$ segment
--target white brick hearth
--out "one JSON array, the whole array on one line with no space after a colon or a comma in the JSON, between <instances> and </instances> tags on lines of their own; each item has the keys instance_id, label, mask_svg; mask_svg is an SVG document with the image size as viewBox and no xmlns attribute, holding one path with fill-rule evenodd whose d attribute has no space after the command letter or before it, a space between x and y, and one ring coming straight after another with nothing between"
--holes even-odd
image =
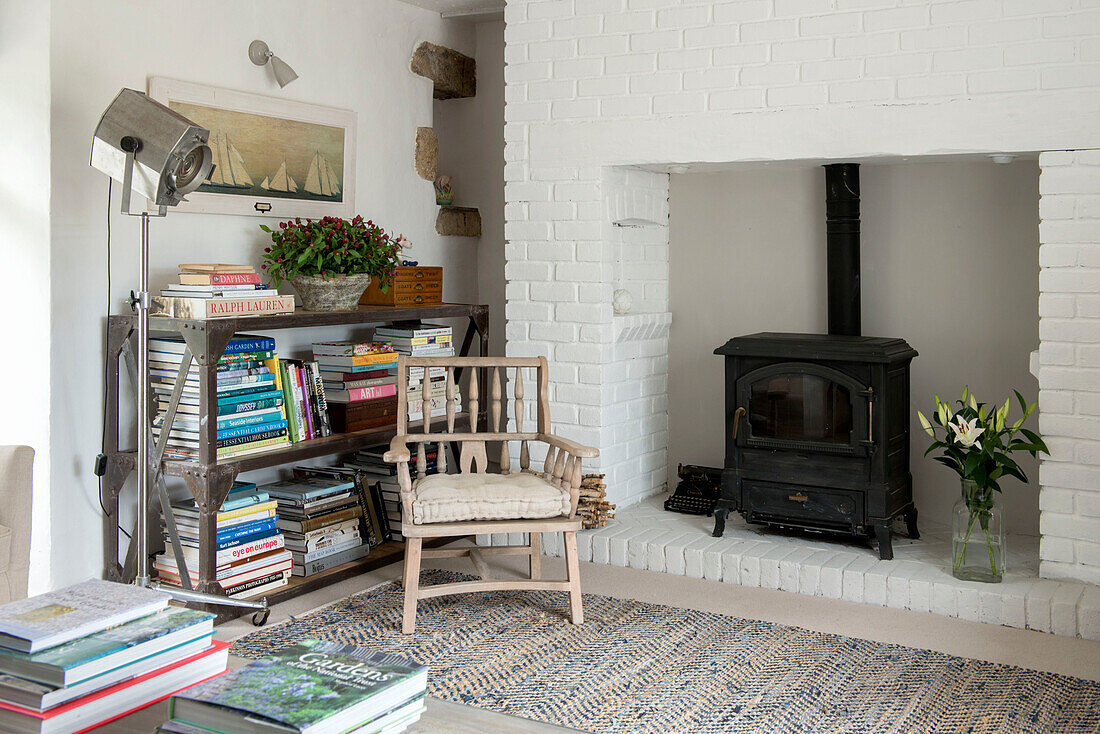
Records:
<instances>
[{"instance_id":1,"label":"white brick hearth","mask_svg":"<svg viewBox=\"0 0 1100 734\"><path fill-rule=\"evenodd\" d=\"M950 574L950 530L922 521L921 540L912 541L899 534L894 537L895 560L881 562L871 546L777 533L746 524L736 515L729 517L724 538L712 538L713 519L663 511L661 495L624 510L604 528L578 533L578 549L580 560L823 597L936 614L973 621L1100 640L1100 587L1086 583L1038 578L1038 538L1026 536L1010 536L1007 550L1007 575L1001 584L960 581ZM545 534L543 549L548 555L562 556L560 536ZM479 543L501 545L522 542L521 536L478 536Z\"/></svg>"}]
</instances>

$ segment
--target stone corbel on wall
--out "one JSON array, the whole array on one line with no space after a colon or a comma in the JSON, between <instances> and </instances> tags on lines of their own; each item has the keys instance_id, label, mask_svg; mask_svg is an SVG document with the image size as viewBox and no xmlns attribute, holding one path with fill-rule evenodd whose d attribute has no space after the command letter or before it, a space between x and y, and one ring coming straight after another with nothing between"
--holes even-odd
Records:
<instances>
[{"instance_id":1,"label":"stone corbel on wall","mask_svg":"<svg viewBox=\"0 0 1100 734\"><path fill-rule=\"evenodd\" d=\"M451 49L427 42L422 42L413 53L410 68L415 73L431 80L434 86L433 97L440 100L475 97L476 93L476 60Z\"/></svg>"},{"instance_id":2,"label":"stone corbel on wall","mask_svg":"<svg viewBox=\"0 0 1100 734\"><path fill-rule=\"evenodd\" d=\"M476 93L476 60L451 49L423 41L416 49L411 59L410 68L416 74L429 79L433 82L433 97L438 100L475 97ZM446 236L481 237L481 218L478 209L466 207L441 206L437 215L436 230L438 234ZM439 147L437 133L431 127L417 127L414 163L417 175L426 180L435 181L439 176Z\"/></svg>"}]
</instances>

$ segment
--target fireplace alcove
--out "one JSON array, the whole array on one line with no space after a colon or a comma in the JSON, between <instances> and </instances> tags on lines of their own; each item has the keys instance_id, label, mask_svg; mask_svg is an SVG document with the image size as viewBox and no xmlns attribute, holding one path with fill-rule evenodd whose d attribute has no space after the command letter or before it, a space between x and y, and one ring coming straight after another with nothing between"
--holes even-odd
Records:
<instances>
[{"instance_id":1,"label":"fireplace alcove","mask_svg":"<svg viewBox=\"0 0 1100 734\"><path fill-rule=\"evenodd\" d=\"M915 501L925 525L945 524L959 491L957 477L922 455L927 445L914 411L931 403L933 394L956 399L965 383L991 401L1017 388L1034 400L1038 388L1027 359L1038 344L1038 167L1033 159L1018 160L1007 166L993 164L987 157L862 162L862 252L863 334L904 338L921 356L912 363L911 397L903 412L910 438ZM670 310L673 314L669 345L669 484L674 487L677 462L722 467L729 433L723 412L714 400L725 386L724 358L711 353L732 336L766 332L826 334L826 250L824 184L819 161L795 163L747 164L670 176ZM1036 462L1028 461L1029 485L1006 485L1005 500L1012 533L1038 535L1038 474ZM783 426L764 429L782 433Z\"/></svg>"}]
</instances>

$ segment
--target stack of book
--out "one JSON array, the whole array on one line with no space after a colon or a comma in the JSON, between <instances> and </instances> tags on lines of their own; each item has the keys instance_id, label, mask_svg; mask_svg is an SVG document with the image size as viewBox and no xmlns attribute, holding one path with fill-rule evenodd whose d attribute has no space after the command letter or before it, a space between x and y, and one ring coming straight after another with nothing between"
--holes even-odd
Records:
<instances>
[{"instance_id":1,"label":"stack of book","mask_svg":"<svg viewBox=\"0 0 1100 734\"><path fill-rule=\"evenodd\" d=\"M291 573L292 555L285 549L286 541L278 527L277 502L266 492L249 483L237 482L218 512L216 520L216 579L229 597L240 598L260 596L288 584ZM194 501L172 505L172 511L179 535L187 571L193 586L198 583L199 549L199 513ZM165 551L154 558L154 567L162 581L177 586L182 586L182 578L165 528Z\"/></svg>"},{"instance_id":2,"label":"stack of book","mask_svg":"<svg viewBox=\"0 0 1100 734\"><path fill-rule=\"evenodd\" d=\"M372 477L350 466L298 466L294 468L294 476L298 478L318 477L353 482L362 513L359 519L361 536L366 544L372 549L391 539L390 529L385 516L385 511L380 491Z\"/></svg>"},{"instance_id":3,"label":"stack of book","mask_svg":"<svg viewBox=\"0 0 1100 734\"><path fill-rule=\"evenodd\" d=\"M363 513L363 506L354 481L344 478L338 479L314 476L300 476L294 479L280 481L258 487L260 491L269 494L277 503L277 523L293 561L291 573L295 576L309 576L341 564L361 558L369 553L371 546L361 533L359 519Z\"/></svg>"},{"instance_id":4,"label":"stack of book","mask_svg":"<svg viewBox=\"0 0 1100 734\"><path fill-rule=\"evenodd\" d=\"M212 641L214 615L168 606L168 594L138 587L91 579L83 583L0 607L0 731L41 734L68 734L87 731L226 671L228 644Z\"/></svg>"},{"instance_id":5,"label":"stack of book","mask_svg":"<svg viewBox=\"0 0 1100 734\"><path fill-rule=\"evenodd\" d=\"M452 327L418 322L398 322L391 325L377 327L374 332L374 341L390 344L396 353L419 357L451 357L455 355L452 339ZM429 369L430 417L438 417L446 414L445 379L447 367L433 367ZM424 368L410 368L407 381L408 393L408 417L410 421L423 418L424 413L422 384ZM455 390L456 413L461 400L460 391L456 383Z\"/></svg>"},{"instance_id":6,"label":"stack of book","mask_svg":"<svg viewBox=\"0 0 1100 734\"><path fill-rule=\"evenodd\" d=\"M157 730L169 734L193 734L211 732L230 734L397 734L418 720L425 709L427 667L402 657L329 641L305 640L173 697L169 708L172 719Z\"/></svg>"},{"instance_id":7,"label":"stack of book","mask_svg":"<svg viewBox=\"0 0 1100 734\"><path fill-rule=\"evenodd\" d=\"M396 425L397 402L396 397L396 371L398 355L387 343L343 341L339 342L318 342L313 344L313 355L318 364L334 431L348 432Z\"/></svg>"},{"instance_id":8,"label":"stack of book","mask_svg":"<svg viewBox=\"0 0 1100 734\"><path fill-rule=\"evenodd\" d=\"M396 352L412 356L428 356L449 357L455 354L452 341L453 335L452 327L415 321L417 322L396 322L389 325L376 327L374 334L374 341L389 343Z\"/></svg>"},{"instance_id":9,"label":"stack of book","mask_svg":"<svg viewBox=\"0 0 1100 734\"><path fill-rule=\"evenodd\" d=\"M284 396L279 376L279 361L274 352L276 342L270 337L239 334L230 341L217 364L217 457L221 460L288 444L287 421L283 406ZM169 434L165 456L169 458L197 458L201 427L205 425L206 416L202 415L200 403L199 367L193 360L183 388L179 406ZM181 337L167 336L149 339L150 385L158 403L158 414L154 420L154 436L159 438L186 344Z\"/></svg>"},{"instance_id":10,"label":"stack of book","mask_svg":"<svg viewBox=\"0 0 1100 734\"><path fill-rule=\"evenodd\" d=\"M294 296L280 296L277 291L262 283L261 277L252 266L217 263L180 264L179 283L170 285L161 291L161 296L153 298L151 313L176 318L201 319L292 313L294 309Z\"/></svg>"},{"instance_id":11,"label":"stack of book","mask_svg":"<svg viewBox=\"0 0 1100 734\"><path fill-rule=\"evenodd\" d=\"M329 414L328 399L318 363L293 359L284 359L279 362L280 374L288 424L288 433L292 443L331 435L332 431Z\"/></svg>"},{"instance_id":12,"label":"stack of book","mask_svg":"<svg viewBox=\"0 0 1100 734\"><path fill-rule=\"evenodd\" d=\"M364 481L369 484L380 497L386 521L390 529L390 539L397 541L404 541L399 529L402 521L402 510L396 465L383 460L383 455L389 446L369 448L361 450L349 461L344 464L345 470L353 470L361 474ZM425 473L433 473L437 472L438 444L428 444L425 449ZM418 476L417 453L413 451L409 463L409 469L413 480Z\"/></svg>"}]
</instances>

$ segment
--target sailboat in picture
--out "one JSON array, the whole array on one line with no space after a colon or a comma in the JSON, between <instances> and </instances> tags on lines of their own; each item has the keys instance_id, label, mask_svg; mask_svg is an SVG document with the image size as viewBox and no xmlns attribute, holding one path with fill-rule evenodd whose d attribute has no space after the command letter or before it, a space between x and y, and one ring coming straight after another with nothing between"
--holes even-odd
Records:
<instances>
[{"instance_id":1,"label":"sailboat in picture","mask_svg":"<svg viewBox=\"0 0 1100 734\"><path fill-rule=\"evenodd\" d=\"M306 192L323 197L339 199L341 191L338 179L324 155L317 151L311 162L304 186Z\"/></svg>"},{"instance_id":2,"label":"sailboat in picture","mask_svg":"<svg viewBox=\"0 0 1100 734\"><path fill-rule=\"evenodd\" d=\"M246 168L242 155L239 151L230 141L226 133L215 133L212 137L210 144L213 157L214 168L206 185L220 188L243 189L252 188L254 183Z\"/></svg>"},{"instance_id":3,"label":"sailboat in picture","mask_svg":"<svg viewBox=\"0 0 1100 734\"><path fill-rule=\"evenodd\" d=\"M285 158L278 169L270 178L266 177L260 184L261 188L265 190L286 193L296 193L299 189L297 182L288 173L286 169L286 163Z\"/></svg>"}]
</instances>

